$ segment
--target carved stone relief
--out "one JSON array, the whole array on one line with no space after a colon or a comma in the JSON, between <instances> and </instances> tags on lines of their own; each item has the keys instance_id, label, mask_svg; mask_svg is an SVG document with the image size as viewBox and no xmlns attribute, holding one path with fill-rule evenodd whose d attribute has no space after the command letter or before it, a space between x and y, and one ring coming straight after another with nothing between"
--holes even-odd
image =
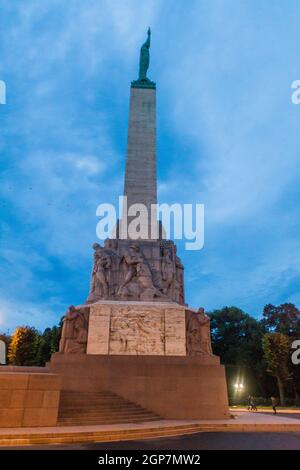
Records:
<instances>
[{"instance_id":1,"label":"carved stone relief","mask_svg":"<svg viewBox=\"0 0 300 470\"><path fill-rule=\"evenodd\" d=\"M183 266L176 253L176 247L172 241L135 241L115 239L107 239L103 247L97 243L93 244L94 254L94 262L92 272L90 291L87 302L91 303L100 300L131 300L154 301L171 301L184 304Z\"/></svg>"},{"instance_id":2,"label":"carved stone relief","mask_svg":"<svg viewBox=\"0 0 300 470\"><path fill-rule=\"evenodd\" d=\"M150 311L146 309L135 310L128 307L124 307L112 313L111 318L109 353L112 354L151 354L164 355L164 320L163 311L158 309Z\"/></svg>"},{"instance_id":3,"label":"carved stone relief","mask_svg":"<svg viewBox=\"0 0 300 470\"><path fill-rule=\"evenodd\" d=\"M191 356L206 355L213 355L211 344L210 321L209 316L205 314L204 308L199 308L197 313L186 309L186 337L187 355Z\"/></svg>"},{"instance_id":4,"label":"carved stone relief","mask_svg":"<svg viewBox=\"0 0 300 470\"><path fill-rule=\"evenodd\" d=\"M59 352L66 353L86 353L88 331L89 309L87 308L80 309L70 306L64 318L63 322L62 333L59 348Z\"/></svg>"}]
</instances>

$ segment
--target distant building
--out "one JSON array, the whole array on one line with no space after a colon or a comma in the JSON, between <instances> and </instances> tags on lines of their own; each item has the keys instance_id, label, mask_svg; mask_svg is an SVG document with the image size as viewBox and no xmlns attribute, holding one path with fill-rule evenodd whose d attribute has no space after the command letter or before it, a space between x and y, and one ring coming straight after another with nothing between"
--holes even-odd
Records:
<instances>
[{"instance_id":1,"label":"distant building","mask_svg":"<svg viewBox=\"0 0 300 470\"><path fill-rule=\"evenodd\" d=\"M0 340L0 364L6 364L6 345L4 341L2 340Z\"/></svg>"}]
</instances>

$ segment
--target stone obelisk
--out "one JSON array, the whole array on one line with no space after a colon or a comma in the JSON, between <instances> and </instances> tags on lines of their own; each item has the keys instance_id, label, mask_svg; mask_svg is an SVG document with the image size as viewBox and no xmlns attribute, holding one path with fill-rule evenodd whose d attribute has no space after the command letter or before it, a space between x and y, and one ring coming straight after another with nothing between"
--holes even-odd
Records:
<instances>
[{"instance_id":1,"label":"stone obelisk","mask_svg":"<svg viewBox=\"0 0 300 470\"><path fill-rule=\"evenodd\" d=\"M151 206L157 203L156 151L156 84L147 77L147 72L150 60L149 50L150 45L151 32L149 28L148 33L148 38L141 48L140 57L139 78L131 83L130 96L130 103L128 133L124 193L127 198L127 204L126 211L136 204L143 204L147 211L149 216L144 219L148 222L148 229L151 221L150 215L151 211ZM147 235L150 239L150 228ZM129 216L128 222L132 219Z\"/></svg>"},{"instance_id":2,"label":"stone obelisk","mask_svg":"<svg viewBox=\"0 0 300 470\"><path fill-rule=\"evenodd\" d=\"M94 262L92 273L90 290L87 302L92 303L102 300L129 301L174 302L180 305L185 305L184 296L184 268L178 255L174 241L163 239L161 226L157 219L156 207L157 201L156 154L156 84L147 77L150 59L149 53L151 33L149 28L147 39L142 46L140 52L140 62L138 79L131 82L130 95L130 104L124 192L126 198L121 218L118 224L116 236L106 240L103 247L97 243L93 244L94 252Z\"/></svg>"}]
</instances>

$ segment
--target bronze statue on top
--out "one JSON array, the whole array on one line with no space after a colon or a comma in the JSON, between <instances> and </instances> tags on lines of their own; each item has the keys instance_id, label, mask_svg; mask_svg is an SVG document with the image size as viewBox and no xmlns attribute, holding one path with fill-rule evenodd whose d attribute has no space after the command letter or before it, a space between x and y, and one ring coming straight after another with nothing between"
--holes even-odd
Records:
<instances>
[{"instance_id":1,"label":"bronze statue on top","mask_svg":"<svg viewBox=\"0 0 300 470\"><path fill-rule=\"evenodd\" d=\"M139 80L146 80L147 78L147 72L149 67L150 61L150 53L149 53L151 38L151 31L149 27L147 34L147 39L145 42L141 47L140 53L139 72Z\"/></svg>"},{"instance_id":2,"label":"bronze statue on top","mask_svg":"<svg viewBox=\"0 0 300 470\"><path fill-rule=\"evenodd\" d=\"M149 67L150 61L150 54L151 34L151 30L149 27L147 33L147 38L141 47L140 51L139 68L139 76L138 80L133 81L131 85L134 88L156 88L155 83L150 80L147 76L147 72Z\"/></svg>"}]
</instances>

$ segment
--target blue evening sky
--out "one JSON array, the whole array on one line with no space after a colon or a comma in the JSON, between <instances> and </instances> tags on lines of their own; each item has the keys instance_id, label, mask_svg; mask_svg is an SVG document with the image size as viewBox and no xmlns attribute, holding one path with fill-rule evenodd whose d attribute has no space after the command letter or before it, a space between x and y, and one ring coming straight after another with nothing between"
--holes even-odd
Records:
<instances>
[{"instance_id":1,"label":"blue evening sky","mask_svg":"<svg viewBox=\"0 0 300 470\"><path fill-rule=\"evenodd\" d=\"M179 253L185 265L186 300L191 306L211 309L233 304L258 317L266 303L300 302L300 189L300 107L291 103L291 83L300 77L299 32L300 0L84 0L0 0L0 78L7 84L7 105L0 105L0 146L1 168L0 197L1 219L0 272L0 329L12 331L16 325L28 324L41 328L55 324L69 305L84 303L88 293L92 260L92 244L96 239L96 206L102 202L115 202L122 193L126 143L130 81L137 77L139 50L148 26L152 27L150 78L157 82L159 202L205 203L205 248L199 252L186 251L179 242Z\"/></svg>"}]
</instances>

